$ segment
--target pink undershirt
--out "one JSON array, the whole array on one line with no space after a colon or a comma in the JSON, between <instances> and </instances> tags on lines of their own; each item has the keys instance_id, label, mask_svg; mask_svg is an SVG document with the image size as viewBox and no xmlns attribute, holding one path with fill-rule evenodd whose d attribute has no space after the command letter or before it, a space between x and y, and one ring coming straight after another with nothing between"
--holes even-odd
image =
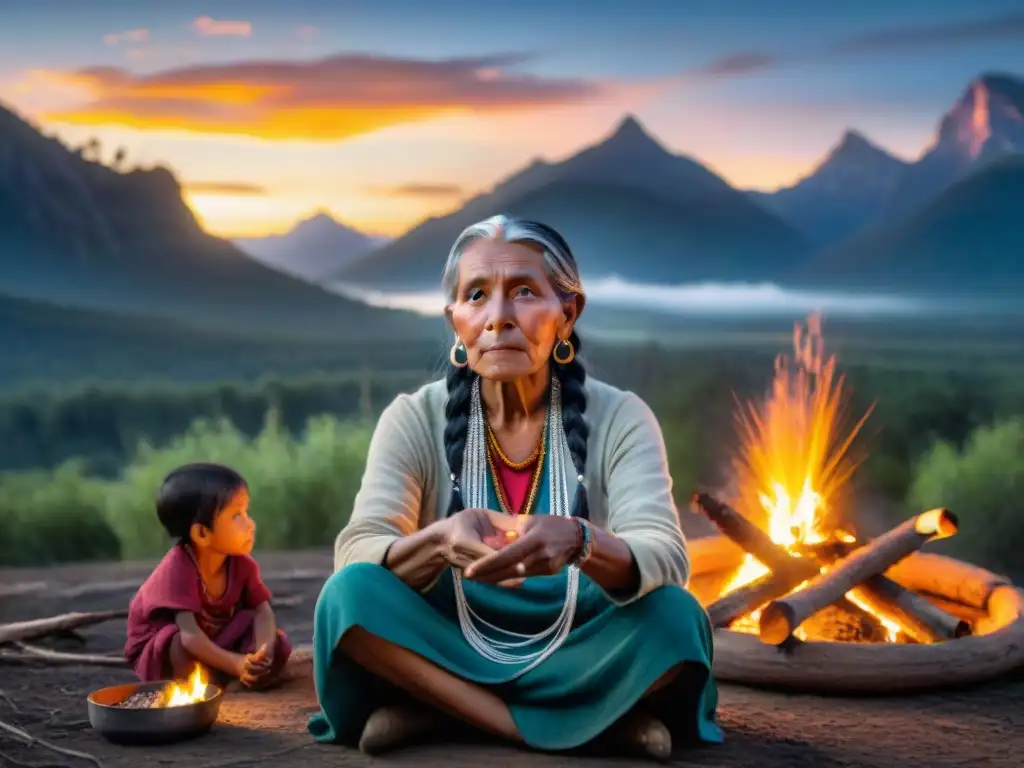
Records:
<instances>
[{"instance_id":1,"label":"pink undershirt","mask_svg":"<svg viewBox=\"0 0 1024 768\"><path fill-rule=\"evenodd\" d=\"M494 463L496 474L509 505L514 514L519 514L527 500L535 466L535 462L523 469L519 470L509 468L499 457L494 456Z\"/></svg>"}]
</instances>

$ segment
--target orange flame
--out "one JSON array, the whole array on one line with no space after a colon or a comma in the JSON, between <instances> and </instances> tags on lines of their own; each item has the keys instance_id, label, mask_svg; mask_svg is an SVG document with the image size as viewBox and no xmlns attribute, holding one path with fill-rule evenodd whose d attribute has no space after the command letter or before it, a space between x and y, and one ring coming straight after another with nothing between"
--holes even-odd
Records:
<instances>
[{"instance_id":1,"label":"orange flame","mask_svg":"<svg viewBox=\"0 0 1024 768\"><path fill-rule=\"evenodd\" d=\"M846 417L843 375L836 377L836 356L825 357L820 315L811 315L805 329L798 324L794 328L794 357L778 356L772 386L763 402L742 404L736 415L741 444L733 463L737 482L737 508L765 530L774 542L794 552L798 545L820 544L832 538L851 541L853 537L838 528L833 512L840 495L858 465L850 456L850 446L871 413L871 407L844 435L841 430ZM739 570L721 591L722 596L766 574L769 569L748 553ZM758 633L759 610L732 624L732 630ZM891 641L900 630L898 625L876 614ZM846 597L863 609L868 610L853 590Z\"/></svg>"},{"instance_id":2,"label":"orange flame","mask_svg":"<svg viewBox=\"0 0 1024 768\"><path fill-rule=\"evenodd\" d=\"M180 706L197 703L205 700L207 693L208 684L200 665L196 664L186 683L182 684L175 682L170 683L164 690L163 694L164 706L169 707Z\"/></svg>"}]
</instances>

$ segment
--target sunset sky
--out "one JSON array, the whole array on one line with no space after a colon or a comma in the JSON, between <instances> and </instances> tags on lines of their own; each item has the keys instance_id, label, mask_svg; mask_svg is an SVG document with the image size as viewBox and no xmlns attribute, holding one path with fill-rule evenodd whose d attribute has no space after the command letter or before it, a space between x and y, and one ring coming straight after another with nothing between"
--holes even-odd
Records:
<instances>
[{"instance_id":1,"label":"sunset sky","mask_svg":"<svg viewBox=\"0 0 1024 768\"><path fill-rule=\"evenodd\" d=\"M939 117L976 74L994 69L1024 74L1024 0L926 0L827 2L816 0L486 0L180 0L161 4L122 0L2 0L0 28L0 100L73 144L98 136L108 157L124 146L131 164L169 164L183 181L192 206L210 230L227 236L278 232L320 208L370 233L397 235L427 215L442 213L538 156L559 160L607 133L625 112L632 112L671 149L697 157L738 187L775 188L804 174L850 126L900 155L914 158L927 145Z\"/></svg>"}]
</instances>

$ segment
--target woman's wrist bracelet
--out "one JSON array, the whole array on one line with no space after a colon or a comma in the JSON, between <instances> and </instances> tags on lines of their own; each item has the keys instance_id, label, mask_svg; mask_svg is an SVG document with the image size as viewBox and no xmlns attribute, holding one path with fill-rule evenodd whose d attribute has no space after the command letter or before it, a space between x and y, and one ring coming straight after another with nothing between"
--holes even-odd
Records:
<instances>
[{"instance_id":1,"label":"woman's wrist bracelet","mask_svg":"<svg viewBox=\"0 0 1024 768\"><path fill-rule=\"evenodd\" d=\"M574 518L578 528L578 535L579 547L576 556L570 564L577 567L582 567L590 557L592 552L593 542L592 529L589 522L581 518Z\"/></svg>"}]
</instances>

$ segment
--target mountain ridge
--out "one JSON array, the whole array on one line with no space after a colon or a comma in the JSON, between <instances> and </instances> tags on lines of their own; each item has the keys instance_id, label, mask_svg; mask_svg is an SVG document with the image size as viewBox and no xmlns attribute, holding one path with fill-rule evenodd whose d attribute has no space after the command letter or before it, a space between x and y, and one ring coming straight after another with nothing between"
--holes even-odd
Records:
<instances>
[{"instance_id":1,"label":"mountain ridge","mask_svg":"<svg viewBox=\"0 0 1024 768\"><path fill-rule=\"evenodd\" d=\"M172 171L160 166L121 171L85 158L56 139L47 136L0 104L0 292L90 309L159 315L220 328L288 336L345 336L345 325L410 334L422 326L422 318L408 313L374 308L343 298L258 263L227 241L205 232L183 199L181 186ZM265 310L270 302L276 307L273 318Z\"/></svg>"},{"instance_id":2,"label":"mountain ridge","mask_svg":"<svg viewBox=\"0 0 1024 768\"><path fill-rule=\"evenodd\" d=\"M390 238L368 235L338 220L325 210L321 209L312 215L297 222L286 233L257 237L232 238L232 242L244 252L265 265L310 282L319 282L374 249L386 243Z\"/></svg>"},{"instance_id":3,"label":"mountain ridge","mask_svg":"<svg viewBox=\"0 0 1024 768\"><path fill-rule=\"evenodd\" d=\"M766 275L785 271L777 266L805 252L806 244L792 228L692 158L671 153L631 115L624 118L605 138L556 163L536 159L450 214L425 220L391 243L358 260L335 276L338 281L362 286L413 289L435 284L448 250L463 227L498 213L535 216L558 228L581 255L581 270L594 276L625 272L630 279L659 278L684 283L689 277L686 260L679 251L717 241L714 249L702 253L711 260L735 260L739 248L752 248L751 272ZM589 235L594 229L613 235L615 226L658 249L657 253L632 254L625 263L608 254L601 237ZM555 201L549 191L554 187L601 199L602 215L589 214L570 200ZM637 205L639 200L653 200L660 216L656 222ZM557 204L558 212L546 212L535 203L540 197ZM641 217L656 230L641 233L630 221ZM683 229L677 221L700 221L700 231ZM629 237L615 237L630 254ZM696 254L691 261L702 271L707 271ZM670 271L652 269L660 263L669 263ZM718 229L714 234L705 231L711 223Z\"/></svg>"},{"instance_id":4,"label":"mountain ridge","mask_svg":"<svg viewBox=\"0 0 1024 768\"><path fill-rule=\"evenodd\" d=\"M995 295L1018 295L1024 287L1024 265L1019 257L1024 250L1024 226L1020 214L1020 200L1024 200L1024 154L993 158L952 184L919 211L902 220L862 234L817 256L804 273L802 278L818 286L920 293Z\"/></svg>"},{"instance_id":5,"label":"mountain ridge","mask_svg":"<svg viewBox=\"0 0 1024 768\"><path fill-rule=\"evenodd\" d=\"M917 160L908 167L902 178L885 203L883 221L889 223L911 214L978 165L998 156L1024 152L1024 79L1008 73L986 72L971 81L954 104L941 118L932 142Z\"/></svg>"}]
</instances>

